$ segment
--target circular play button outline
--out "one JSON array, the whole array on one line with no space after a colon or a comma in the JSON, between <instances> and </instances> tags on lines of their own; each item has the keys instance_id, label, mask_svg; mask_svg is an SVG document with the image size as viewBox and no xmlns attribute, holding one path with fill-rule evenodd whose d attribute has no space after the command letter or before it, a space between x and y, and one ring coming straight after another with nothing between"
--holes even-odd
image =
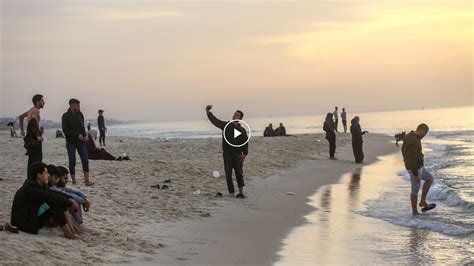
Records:
<instances>
[{"instance_id":1,"label":"circular play button outline","mask_svg":"<svg viewBox=\"0 0 474 266\"><path fill-rule=\"evenodd\" d=\"M233 147L239 148L245 145L249 142L251 135L251 130L249 125L243 120L233 119L235 120L230 120L225 126L223 132L223 136L226 143ZM226 137L226 134L225 134L227 126L231 123L235 122L236 121L241 122L245 124L248 130L248 135L247 139L243 144L239 145L235 145L229 142Z\"/></svg>"}]
</instances>

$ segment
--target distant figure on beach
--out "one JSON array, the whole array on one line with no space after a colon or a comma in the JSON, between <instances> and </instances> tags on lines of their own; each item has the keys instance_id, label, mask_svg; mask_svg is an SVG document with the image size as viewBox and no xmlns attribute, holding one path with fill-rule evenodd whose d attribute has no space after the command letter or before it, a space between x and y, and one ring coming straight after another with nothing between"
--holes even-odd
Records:
<instances>
[{"instance_id":1,"label":"distant figure on beach","mask_svg":"<svg viewBox=\"0 0 474 266\"><path fill-rule=\"evenodd\" d=\"M18 137L16 132L15 127L13 122L10 122L6 125L9 127L11 135L12 138L16 138Z\"/></svg>"},{"instance_id":2,"label":"distant figure on beach","mask_svg":"<svg viewBox=\"0 0 474 266\"><path fill-rule=\"evenodd\" d=\"M351 125L350 130L352 137L352 143L353 153L355 158L355 162L359 164L363 162L364 158L363 147L363 138L362 136L367 133L369 132L367 131L362 131L361 129L360 122L360 118L356 115L351 121Z\"/></svg>"},{"instance_id":3,"label":"distant figure on beach","mask_svg":"<svg viewBox=\"0 0 474 266\"><path fill-rule=\"evenodd\" d=\"M88 153L86 143L88 139L88 136L85 131L84 121L84 117L80 109L80 101L74 98L69 100L69 108L67 112L62 115L62 128L66 138L66 144L69 160L69 168L71 175L72 183L76 184L75 166L76 164L76 149L80 155L85 181L85 185L90 186L94 184L90 179L89 172L89 166Z\"/></svg>"},{"instance_id":4,"label":"distant figure on beach","mask_svg":"<svg viewBox=\"0 0 474 266\"><path fill-rule=\"evenodd\" d=\"M330 159L336 160L335 156L336 145L336 141L335 124L333 120L333 114L328 112L323 126L323 129L326 133L326 139L328 140L329 144L329 151Z\"/></svg>"},{"instance_id":5,"label":"distant figure on beach","mask_svg":"<svg viewBox=\"0 0 474 266\"><path fill-rule=\"evenodd\" d=\"M345 110L345 108L342 108L341 118L344 130L344 133L347 133L347 114Z\"/></svg>"},{"instance_id":6,"label":"distant figure on beach","mask_svg":"<svg viewBox=\"0 0 474 266\"><path fill-rule=\"evenodd\" d=\"M274 132L273 127L271 122L268 126L268 127L265 128L263 136L266 137L270 137L274 136Z\"/></svg>"},{"instance_id":7,"label":"distant figure on beach","mask_svg":"<svg viewBox=\"0 0 474 266\"><path fill-rule=\"evenodd\" d=\"M101 109L99 110L98 111L99 115L97 121L99 132L99 144L102 146L106 146L105 143L105 136L107 129L105 126L105 120L103 115L104 111Z\"/></svg>"},{"instance_id":8,"label":"distant figure on beach","mask_svg":"<svg viewBox=\"0 0 474 266\"><path fill-rule=\"evenodd\" d=\"M21 134L24 138L24 146L27 151L25 155L28 155L27 169L35 162L42 162L42 145L43 139L40 127L41 116L40 115L40 109L44 108L45 103L42 95L37 94L32 97L33 107L27 111L19 115L19 122ZM24 119L27 118L27 133L25 133L24 128Z\"/></svg>"},{"instance_id":9,"label":"distant figure on beach","mask_svg":"<svg viewBox=\"0 0 474 266\"><path fill-rule=\"evenodd\" d=\"M91 124L89 121L87 124L87 132L90 132L91 130Z\"/></svg>"},{"instance_id":10,"label":"distant figure on beach","mask_svg":"<svg viewBox=\"0 0 474 266\"><path fill-rule=\"evenodd\" d=\"M248 153L248 143L240 147L234 147L230 145L225 141L224 136L228 139L234 139L234 135L236 130L240 132L240 136L236 138L236 141L241 144L248 140L247 131L242 127L238 121L234 121L231 123L220 120L211 113L212 105L208 105L205 109L209 120L215 126L222 130L223 130L223 136L222 141L224 165L228 190L228 191L232 196L235 192L232 177L232 170L234 170L239 190L239 194L235 197L240 198L245 198L243 190L244 185L243 166L244 161ZM242 111L238 110L233 115L232 120L241 120L244 115ZM228 123L228 128L225 133L224 129Z\"/></svg>"},{"instance_id":11,"label":"distant figure on beach","mask_svg":"<svg viewBox=\"0 0 474 266\"><path fill-rule=\"evenodd\" d=\"M98 148L91 134L89 134L89 137L86 144L87 144L88 156L90 160L116 160L115 156L112 155L103 148Z\"/></svg>"},{"instance_id":12,"label":"distant figure on beach","mask_svg":"<svg viewBox=\"0 0 474 266\"><path fill-rule=\"evenodd\" d=\"M426 197L433 181L433 177L424 166L424 156L422 152L422 147L421 140L425 137L429 130L429 127L423 123L418 125L416 131L412 131L406 135L405 139L402 146L402 153L406 169L410 175L411 183L411 197L412 215L418 215L417 204L417 199L421 184L421 180L425 181L423 185L421 198L418 205L422 208L423 213L436 207L436 204L428 204L426 201Z\"/></svg>"},{"instance_id":13,"label":"distant figure on beach","mask_svg":"<svg viewBox=\"0 0 474 266\"><path fill-rule=\"evenodd\" d=\"M284 136L288 135L286 133L286 129L283 125L283 123L280 123L279 127L276 129L275 130L275 134L273 135L278 136Z\"/></svg>"},{"instance_id":14,"label":"distant figure on beach","mask_svg":"<svg viewBox=\"0 0 474 266\"><path fill-rule=\"evenodd\" d=\"M60 130L56 130L56 138L64 138L64 135L62 131Z\"/></svg>"},{"instance_id":15,"label":"distant figure on beach","mask_svg":"<svg viewBox=\"0 0 474 266\"><path fill-rule=\"evenodd\" d=\"M335 110L333 113L334 120L335 124L334 126L335 132L338 132L338 108L336 105Z\"/></svg>"},{"instance_id":16,"label":"distant figure on beach","mask_svg":"<svg viewBox=\"0 0 474 266\"><path fill-rule=\"evenodd\" d=\"M58 225L64 233L64 237L70 239L79 239L80 229L75 225L72 217L67 210L70 208L76 213L79 209L79 205L73 199L69 199L63 194L48 190L48 184L49 176L46 164L39 162L35 162L30 166L28 178L20 189L15 194L12 206L10 227L16 227L20 230L28 233L35 234L45 225L52 225L51 221Z\"/></svg>"}]
</instances>

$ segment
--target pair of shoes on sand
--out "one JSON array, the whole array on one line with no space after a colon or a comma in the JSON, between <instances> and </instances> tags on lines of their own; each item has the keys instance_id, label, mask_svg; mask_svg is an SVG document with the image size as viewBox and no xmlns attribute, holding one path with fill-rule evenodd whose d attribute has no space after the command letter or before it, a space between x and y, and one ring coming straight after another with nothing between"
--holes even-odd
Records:
<instances>
[{"instance_id":1,"label":"pair of shoes on sand","mask_svg":"<svg viewBox=\"0 0 474 266\"><path fill-rule=\"evenodd\" d=\"M158 184L150 186L152 188L160 189L160 185ZM166 185L163 185L162 184L161 189L167 189L170 188Z\"/></svg>"},{"instance_id":2,"label":"pair of shoes on sand","mask_svg":"<svg viewBox=\"0 0 474 266\"><path fill-rule=\"evenodd\" d=\"M6 223L4 225L0 225L0 231L7 231L11 233L15 233L15 234L19 233L19 231L17 227L10 225L12 224Z\"/></svg>"}]
</instances>

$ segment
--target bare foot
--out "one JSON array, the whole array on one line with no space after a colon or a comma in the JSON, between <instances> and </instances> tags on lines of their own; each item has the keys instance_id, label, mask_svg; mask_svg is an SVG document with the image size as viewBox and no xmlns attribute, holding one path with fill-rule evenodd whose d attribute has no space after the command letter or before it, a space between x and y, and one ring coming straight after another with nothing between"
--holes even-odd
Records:
<instances>
[{"instance_id":1,"label":"bare foot","mask_svg":"<svg viewBox=\"0 0 474 266\"><path fill-rule=\"evenodd\" d=\"M420 202L419 205L421 207L426 207L430 205L425 201L426 202Z\"/></svg>"},{"instance_id":2,"label":"bare foot","mask_svg":"<svg viewBox=\"0 0 474 266\"><path fill-rule=\"evenodd\" d=\"M94 182L93 182L89 180L90 181L85 181L85 185L87 186L91 186L94 185Z\"/></svg>"},{"instance_id":3,"label":"bare foot","mask_svg":"<svg viewBox=\"0 0 474 266\"><path fill-rule=\"evenodd\" d=\"M420 214L417 212L412 213L413 216L416 216Z\"/></svg>"}]
</instances>

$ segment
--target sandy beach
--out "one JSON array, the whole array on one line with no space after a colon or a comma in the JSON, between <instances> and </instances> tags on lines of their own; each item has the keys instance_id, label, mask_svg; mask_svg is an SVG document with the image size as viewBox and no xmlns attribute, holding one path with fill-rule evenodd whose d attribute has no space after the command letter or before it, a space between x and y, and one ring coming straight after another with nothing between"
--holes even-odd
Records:
<instances>
[{"instance_id":1,"label":"sandy beach","mask_svg":"<svg viewBox=\"0 0 474 266\"><path fill-rule=\"evenodd\" d=\"M107 150L116 156L125 152L131 157L132 161L91 161L92 176L96 184L92 187L84 187L82 175L78 174L79 186L92 200L92 210L85 215L85 227L93 231L82 241L66 241L57 228L43 228L38 235L1 233L0 238L3 244L0 253L5 263L33 264L40 263L63 264L61 258L68 257L70 262L93 263L133 263L152 262L209 264L207 252L190 252L196 256L191 256L186 252L205 246L213 253L218 246L230 252L240 252L217 241L211 242L206 234L223 237L232 237L226 243L250 247L235 239L236 232L213 233L214 224L218 225L220 219L229 219L241 223L232 216L244 218L252 216L259 219L241 225L244 232L259 232L266 244L259 247L267 252L265 256L256 255L253 259L245 262L252 264L256 262L271 263L280 241L291 227L303 222L302 216L310 207L305 205L306 197L312 194L318 186L337 181L342 174L357 166L353 164L349 148L350 135L339 135L338 144L342 160L333 162L326 159L327 142L321 134L281 138L253 138L250 145L250 153L245 165L245 176L249 198L241 201L227 196L224 177L215 178L210 174L215 170L223 172L221 148L221 140L216 138L157 140L115 137L108 139ZM24 181L26 160L21 139L11 139L6 131L1 131L0 143L2 150L0 164L2 169L0 222L9 222L12 199L15 192ZM64 139L54 139L50 131L43 147L44 162L59 165L67 165ZM375 156L393 150L385 146L392 146L386 136L370 135L367 145L368 160L373 161ZM230 253L215 252L223 257L213 256L213 263L236 263L241 260ZM316 179L305 176L305 165L316 165L321 167ZM168 190L158 190L149 186L163 183L167 179L171 179ZM292 177L295 173L284 169L299 169L302 177L296 182ZM217 192L225 193L223 198L214 198ZM289 197L286 191L294 191L297 195ZM32 252L35 256L25 256L24 250ZM271 228L271 232L264 232L261 228ZM236 259L228 262L227 255ZM198 230L195 225L207 227ZM202 239L193 234L199 232ZM264 226L271 221L272 227ZM192 193L199 190L201 194Z\"/></svg>"}]
</instances>

